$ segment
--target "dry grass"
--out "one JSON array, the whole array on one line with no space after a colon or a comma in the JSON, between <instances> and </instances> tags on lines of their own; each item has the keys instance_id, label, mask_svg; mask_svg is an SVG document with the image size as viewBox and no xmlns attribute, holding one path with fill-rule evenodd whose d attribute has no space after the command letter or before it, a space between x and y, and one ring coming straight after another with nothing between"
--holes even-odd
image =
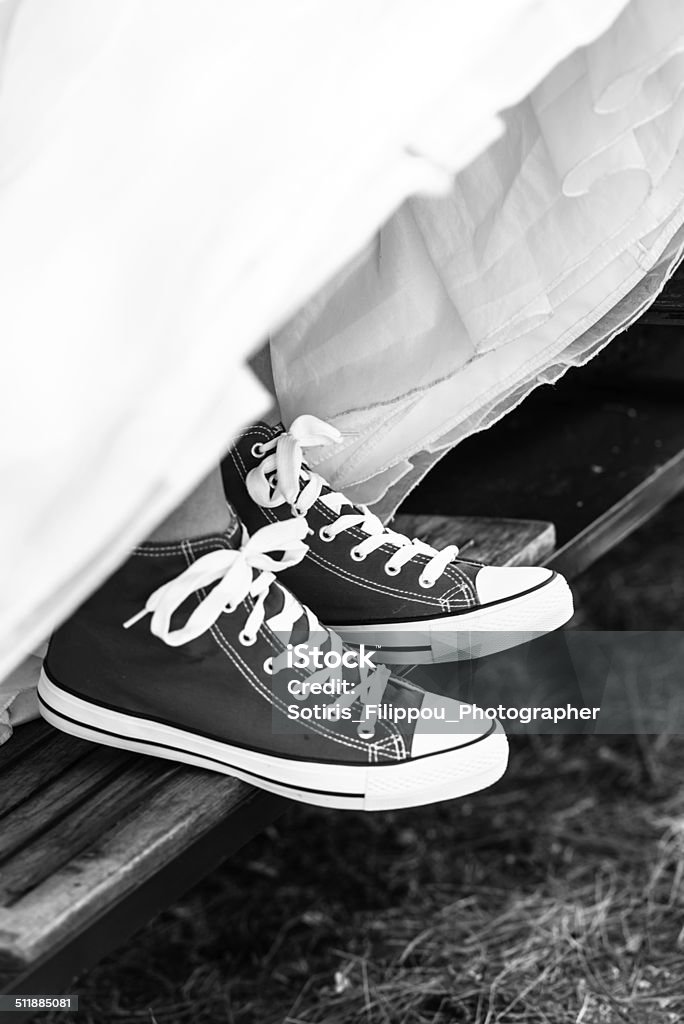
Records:
<instances>
[{"instance_id":1,"label":"dry grass","mask_svg":"<svg viewBox=\"0 0 684 1024\"><path fill-rule=\"evenodd\" d=\"M446 1024L453 1021L474 1024L674 1024L684 1019L684 737L641 737L513 737L511 767L504 781L492 790L452 804L386 815L341 814L297 807L78 984L82 1006L73 1024L276 1024ZM678 628L683 590L681 504L582 582L588 609L600 608L607 628ZM621 605L614 599L616 579L622 588ZM674 551L680 566L673 580Z\"/></svg>"}]
</instances>

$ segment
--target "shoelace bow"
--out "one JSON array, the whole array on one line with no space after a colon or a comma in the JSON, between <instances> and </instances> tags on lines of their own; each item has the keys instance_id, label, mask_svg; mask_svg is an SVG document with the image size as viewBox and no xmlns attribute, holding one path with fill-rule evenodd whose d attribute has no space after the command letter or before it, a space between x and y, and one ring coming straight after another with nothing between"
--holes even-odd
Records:
<instances>
[{"instance_id":1,"label":"shoelace bow","mask_svg":"<svg viewBox=\"0 0 684 1024\"><path fill-rule=\"evenodd\" d=\"M433 586L460 551L456 545L449 545L440 551L419 539L411 539L384 526L380 519L364 505L355 506L340 492L321 493L328 483L306 464L304 452L307 448L339 443L343 435L334 427L312 415L303 415L294 420L288 431L267 442L254 444L252 451L256 457L265 456L259 465L251 470L246 479L246 485L252 499L262 507L271 508L288 502L294 516L305 516L317 499L338 516L337 520L318 531L322 540L330 541L345 531L358 527L369 536L351 548L351 557L360 562L384 544L390 544L396 548L383 567L388 575L397 575L406 564L421 553L429 558L419 578L420 586L427 588ZM345 506L354 510L349 513L342 512Z\"/></svg>"},{"instance_id":2,"label":"shoelace bow","mask_svg":"<svg viewBox=\"0 0 684 1024\"><path fill-rule=\"evenodd\" d=\"M130 628L147 614L151 615L150 632L170 646L182 646L209 630L223 613L234 611L248 595L255 601L239 636L240 643L248 647L256 642L258 632L264 622L279 635L284 635L286 644L296 624L305 618L310 640L317 634L329 641L328 649L341 656L344 649L341 637L321 625L315 615L286 589L279 588L284 602L280 611L265 619L265 602L276 579L275 573L300 562L309 548L304 539L309 531L304 519L298 518L265 526L243 542L240 549L219 549L200 556L179 575L161 586L149 596L143 609L124 623L124 628ZM331 707L349 707L358 699L368 710L356 729L364 740L373 737L377 715L373 710L380 702L391 672L384 665L370 669L360 666L358 683L340 696ZM180 628L171 629L171 618L189 596L211 586ZM336 670L324 667L306 677L307 684L327 681ZM287 647L270 662L268 670L273 674L287 667ZM272 558L273 552L281 552L282 558ZM307 699L305 693L294 697L299 700Z\"/></svg>"}]
</instances>

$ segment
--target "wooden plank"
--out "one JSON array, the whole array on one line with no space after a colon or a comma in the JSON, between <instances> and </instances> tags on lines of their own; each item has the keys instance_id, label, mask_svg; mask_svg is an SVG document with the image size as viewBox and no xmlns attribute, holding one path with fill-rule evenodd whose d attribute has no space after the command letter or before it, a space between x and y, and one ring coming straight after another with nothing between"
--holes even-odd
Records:
<instances>
[{"instance_id":1,"label":"wooden plank","mask_svg":"<svg viewBox=\"0 0 684 1024\"><path fill-rule=\"evenodd\" d=\"M52 732L48 724L40 720L27 723L15 730L10 742L4 743L0 748L0 773L4 772L12 762L17 760L26 752L44 742Z\"/></svg>"},{"instance_id":2,"label":"wooden plank","mask_svg":"<svg viewBox=\"0 0 684 1024\"><path fill-rule=\"evenodd\" d=\"M142 757L134 757L105 785L91 794L90 799L76 806L71 814L56 822L38 836L34 844L21 850L3 864L0 874L0 905L7 906L55 872L93 843L108 829L118 822L135 806L146 800L176 768L173 764ZM102 751L103 763L112 759L111 751ZM115 767L119 757L114 754Z\"/></svg>"},{"instance_id":3,"label":"wooden plank","mask_svg":"<svg viewBox=\"0 0 684 1024\"><path fill-rule=\"evenodd\" d=\"M659 468L644 481L566 544L551 557L548 564L557 571L571 578L578 575L650 519L664 505L678 494L684 486L684 451Z\"/></svg>"},{"instance_id":4,"label":"wooden plank","mask_svg":"<svg viewBox=\"0 0 684 1024\"><path fill-rule=\"evenodd\" d=\"M71 811L92 794L105 791L106 784L121 768L130 755L122 751L106 751L90 746L89 752L43 787L37 790L26 800L15 808L0 829L0 863L4 862L12 855L32 840L40 844L40 837L51 827L55 826ZM3 876L0 886L1 893L5 877Z\"/></svg>"},{"instance_id":5,"label":"wooden plank","mask_svg":"<svg viewBox=\"0 0 684 1024\"><path fill-rule=\"evenodd\" d=\"M76 762L86 754L91 747L87 742L75 740L48 728L47 733L40 733L44 738L36 745L32 744L7 766L1 772L2 785L0 789L0 816L6 815L39 789L54 779L55 775ZM23 726L16 730L17 739L21 738ZM9 747L16 741L14 736L5 746ZM7 827L0 817L2 828ZM36 730L31 730L33 736Z\"/></svg>"},{"instance_id":6,"label":"wooden plank","mask_svg":"<svg viewBox=\"0 0 684 1024\"><path fill-rule=\"evenodd\" d=\"M498 519L484 517L462 516L429 516L398 514L389 526L410 537L416 537L438 548L457 543L463 558L493 565L539 565L553 552L555 545L555 529L553 523L530 520Z\"/></svg>"},{"instance_id":7,"label":"wooden plank","mask_svg":"<svg viewBox=\"0 0 684 1024\"><path fill-rule=\"evenodd\" d=\"M128 894L135 891L182 853L197 844L218 823L232 817L246 802L263 802L267 809L267 819L271 820L287 806L287 802L229 777L173 765L160 786L117 824L93 839L90 846L8 908L0 908L0 973L8 977L55 950ZM216 863L231 850L226 843L223 848L211 851ZM160 767L159 762L149 759L152 766ZM187 885L195 880L188 872Z\"/></svg>"}]
</instances>

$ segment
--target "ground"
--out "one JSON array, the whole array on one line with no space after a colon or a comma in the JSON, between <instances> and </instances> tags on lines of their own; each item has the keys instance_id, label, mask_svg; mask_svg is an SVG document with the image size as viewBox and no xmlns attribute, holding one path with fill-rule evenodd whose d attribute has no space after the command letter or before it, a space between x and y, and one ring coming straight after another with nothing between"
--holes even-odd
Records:
<instances>
[{"instance_id":1,"label":"ground","mask_svg":"<svg viewBox=\"0 0 684 1024\"><path fill-rule=\"evenodd\" d=\"M513 736L510 770L499 786L461 801L395 814L363 815L297 807L75 985L82 1002L73 1024L260 1024L325 1022L329 1024L498 1024L674 1024L684 1017L684 737L665 731L653 736ZM582 614L575 624L605 629L679 630L684 596L684 502L679 500L576 584ZM70 1024L65 1014L53 1017L55 1024Z\"/></svg>"}]
</instances>

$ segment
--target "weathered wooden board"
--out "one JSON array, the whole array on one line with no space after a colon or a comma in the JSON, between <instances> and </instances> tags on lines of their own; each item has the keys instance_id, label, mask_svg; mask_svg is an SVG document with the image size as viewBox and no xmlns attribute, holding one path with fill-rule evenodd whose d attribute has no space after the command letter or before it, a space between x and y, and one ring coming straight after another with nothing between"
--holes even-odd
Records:
<instances>
[{"instance_id":1,"label":"weathered wooden board","mask_svg":"<svg viewBox=\"0 0 684 1024\"><path fill-rule=\"evenodd\" d=\"M539 565L554 551L556 538L554 525L550 522L465 516L427 516L400 514L389 524L391 528L408 536L415 536L438 548L457 543L461 555L467 559L494 565Z\"/></svg>"},{"instance_id":2,"label":"weathered wooden board","mask_svg":"<svg viewBox=\"0 0 684 1024\"><path fill-rule=\"evenodd\" d=\"M125 760L125 754L116 751L107 752L89 749L85 756L55 775L56 765L46 777L48 781L46 785L36 786L11 813L11 827L0 830L0 863L4 864L0 889L0 906L6 901L2 887L7 888L8 871L6 862L13 853L20 851L31 838L45 829L46 822L56 822L78 806L92 793L106 789L106 785ZM22 865L26 861L22 855Z\"/></svg>"},{"instance_id":3,"label":"weathered wooden board","mask_svg":"<svg viewBox=\"0 0 684 1024\"><path fill-rule=\"evenodd\" d=\"M141 756L134 779L130 774L122 783L128 787L129 803L138 794L137 805L117 820L98 818L100 810L110 796L109 788L103 788L96 803L96 827L89 830L87 846L81 843L73 856L10 907L0 908L0 971L17 971L27 964L38 959L107 909L110 904L141 885L154 872L185 848L197 842L216 821L230 815L241 802L252 798L258 791L234 779L150 759L144 763ZM90 800L75 817L69 838L77 832L90 805ZM48 836L48 858L53 854L56 838ZM120 802L122 784L116 787L115 801ZM145 788L140 794L141 769L145 777ZM155 789L149 785L155 773L158 777ZM33 859L41 859L39 849Z\"/></svg>"},{"instance_id":4,"label":"weathered wooden board","mask_svg":"<svg viewBox=\"0 0 684 1024\"><path fill-rule=\"evenodd\" d=\"M7 767L0 767L0 816L7 814L14 807L18 806L47 781L54 777L62 770L82 758L88 750L88 744L73 742L71 738L51 732L37 745L31 744L25 755L13 760ZM14 743L14 738L0 749L11 754ZM19 728L18 734L20 737L23 730Z\"/></svg>"},{"instance_id":5,"label":"weathered wooden board","mask_svg":"<svg viewBox=\"0 0 684 1024\"><path fill-rule=\"evenodd\" d=\"M168 762L159 763L152 759L135 758L125 763L118 753L108 750L97 753L101 785L91 786L87 777L74 780L84 792L84 799L72 805L70 793L62 794L62 799L67 801L67 811L55 803L47 828L43 821L38 840L12 852L0 870L0 906L12 905L22 896L94 843L110 828L119 824L130 810L143 804L160 786L173 769ZM30 822L41 827L35 815L26 814L21 824L25 833Z\"/></svg>"}]
</instances>

